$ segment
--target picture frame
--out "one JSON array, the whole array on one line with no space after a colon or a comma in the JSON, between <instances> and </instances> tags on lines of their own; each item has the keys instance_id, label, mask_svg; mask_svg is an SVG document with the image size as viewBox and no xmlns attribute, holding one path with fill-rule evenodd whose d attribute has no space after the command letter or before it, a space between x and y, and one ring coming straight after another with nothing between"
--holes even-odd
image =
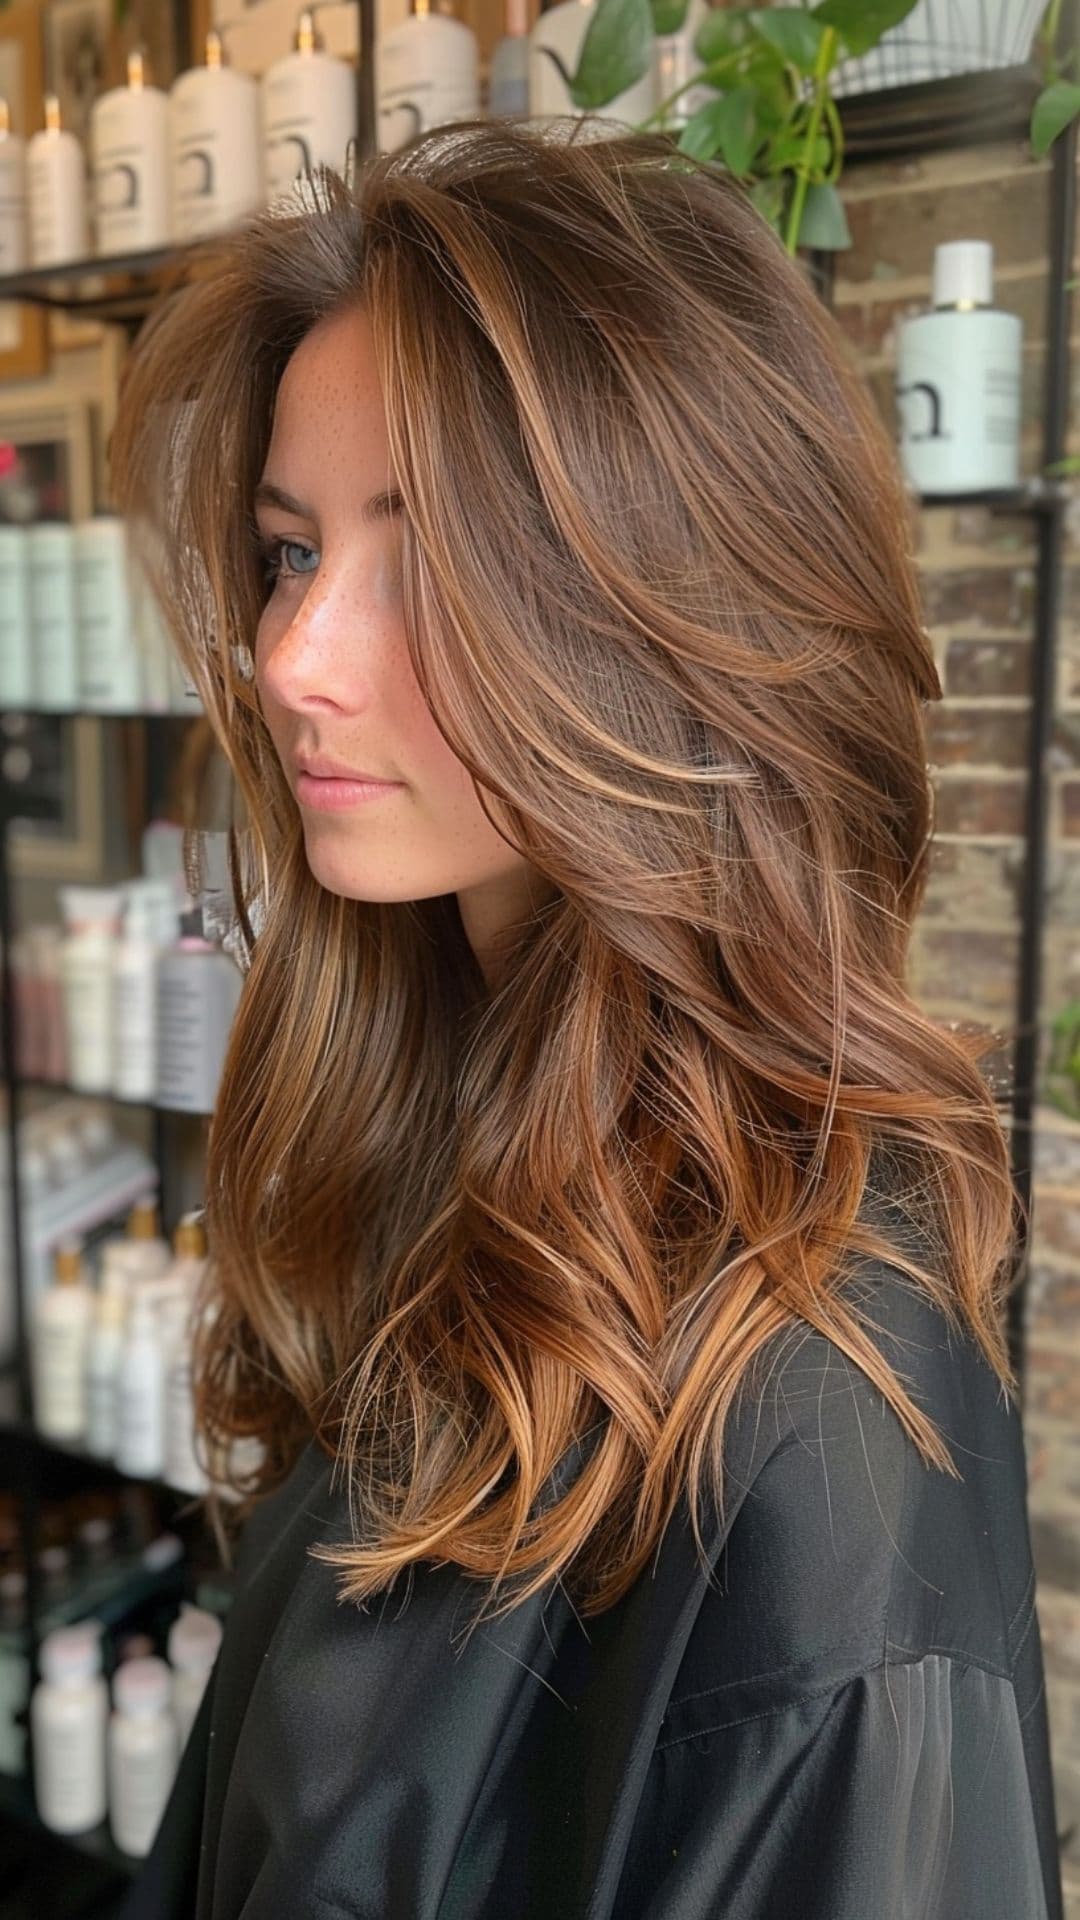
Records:
<instances>
[{"instance_id":1,"label":"picture frame","mask_svg":"<svg viewBox=\"0 0 1080 1920\"><path fill-rule=\"evenodd\" d=\"M36 5L22 4L0 8L0 94L7 102L11 131L27 140L43 123L43 67L40 11ZM45 311L26 304L0 303L0 382L40 378L48 371L49 339Z\"/></svg>"},{"instance_id":2,"label":"picture frame","mask_svg":"<svg viewBox=\"0 0 1080 1920\"><path fill-rule=\"evenodd\" d=\"M76 134L85 152L89 151L90 114L95 100L107 85L113 28L113 0L46 0L41 12L44 85L59 101L62 127Z\"/></svg>"}]
</instances>

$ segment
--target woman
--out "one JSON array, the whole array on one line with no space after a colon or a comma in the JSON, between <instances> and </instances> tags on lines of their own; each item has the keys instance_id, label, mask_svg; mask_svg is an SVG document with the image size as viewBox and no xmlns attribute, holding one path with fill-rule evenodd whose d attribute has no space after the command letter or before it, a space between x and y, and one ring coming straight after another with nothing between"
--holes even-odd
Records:
<instances>
[{"instance_id":1,"label":"woman","mask_svg":"<svg viewBox=\"0 0 1080 1920\"><path fill-rule=\"evenodd\" d=\"M239 1441L261 1444L223 1648L160 1833L126 1912L159 1920L698 1920L1057 1920L1061 1912L1021 1429L1001 1327L1017 1226L1005 1143L976 1042L930 1021L905 983L932 822L923 710L941 691L920 609L894 455L825 312L740 189L655 135L473 122L439 130L264 215L151 321L130 364L112 450L120 506L156 543L160 592L239 789L235 868L249 966L209 1146L213 1302L198 1354L200 1428L215 1473Z\"/></svg>"}]
</instances>

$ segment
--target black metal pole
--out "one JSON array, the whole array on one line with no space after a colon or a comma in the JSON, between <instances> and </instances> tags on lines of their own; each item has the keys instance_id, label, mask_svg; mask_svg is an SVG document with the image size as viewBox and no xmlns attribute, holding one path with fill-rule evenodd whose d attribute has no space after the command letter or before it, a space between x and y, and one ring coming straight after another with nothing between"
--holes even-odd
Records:
<instances>
[{"instance_id":1,"label":"black metal pole","mask_svg":"<svg viewBox=\"0 0 1080 1920\"><path fill-rule=\"evenodd\" d=\"M1061 598L1065 495L1060 485L1047 488L1045 510L1037 516L1037 575L1025 831L1025 857L1021 894L1021 941L1017 990L1010 1150L1014 1186L1023 1209L1016 1264L1005 1316L1010 1359L1024 1400L1026 1296L1030 1259L1030 1218L1034 1148L1033 1121L1039 1065L1040 1004L1046 895L1048 800L1047 764L1054 714L1058 622ZM1066 447L1069 404L1070 287L1076 218L1077 132L1074 122L1053 144L1049 228L1050 273L1047 304L1047 334L1042 449L1044 469L1062 458Z\"/></svg>"}]
</instances>

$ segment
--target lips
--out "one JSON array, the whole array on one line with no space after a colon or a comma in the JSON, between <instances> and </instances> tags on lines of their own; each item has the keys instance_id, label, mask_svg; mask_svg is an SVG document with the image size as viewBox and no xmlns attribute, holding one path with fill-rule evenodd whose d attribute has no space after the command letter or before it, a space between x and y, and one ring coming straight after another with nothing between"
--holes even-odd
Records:
<instances>
[{"instance_id":1,"label":"lips","mask_svg":"<svg viewBox=\"0 0 1080 1920\"><path fill-rule=\"evenodd\" d=\"M325 756L311 756L296 759L297 772L315 779L328 779L350 781L368 785L397 784L385 777L351 767Z\"/></svg>"}]
</instances>

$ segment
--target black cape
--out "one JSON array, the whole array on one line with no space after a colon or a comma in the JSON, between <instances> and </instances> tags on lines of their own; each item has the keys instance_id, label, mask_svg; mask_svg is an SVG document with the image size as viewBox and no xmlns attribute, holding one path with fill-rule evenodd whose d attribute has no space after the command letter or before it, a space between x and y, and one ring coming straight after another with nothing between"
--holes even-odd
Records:
<instances>
[{"instance_id":1,"label":"black cape","mask_svg":"<svg viewBox=\"0 0 1080 1920\"><path fill-rule=\"evenodd\" d=\"M909 1920L1062 1920L1043 1670L1027 1515L1025 1455L1019 1416L970 1341L957 1335L897 1268L870 1262L866 1299L882 1350L946 1438L963 1480L926 1467L886 1401L831 1342L803 1327L783 1338L763 1391L739 1404L727 1430L725 1515L706 1536L714 1580L705 1580L682 1509L634 1587L607 1614L582 1622L558 1583L460 1642L480 1590L450 1566L419 1565L411 1584L360 1609L337 1601L334 1570L307 1556L313 1540L348 1537L344 1496L330 1489L330 1462L313 1444L248 1523L225 1638L152 1852L143 1863L120 1920ZM551 1476L556 1492L583 1459L580 1441Z\"/></svg>"}]
</instances>

